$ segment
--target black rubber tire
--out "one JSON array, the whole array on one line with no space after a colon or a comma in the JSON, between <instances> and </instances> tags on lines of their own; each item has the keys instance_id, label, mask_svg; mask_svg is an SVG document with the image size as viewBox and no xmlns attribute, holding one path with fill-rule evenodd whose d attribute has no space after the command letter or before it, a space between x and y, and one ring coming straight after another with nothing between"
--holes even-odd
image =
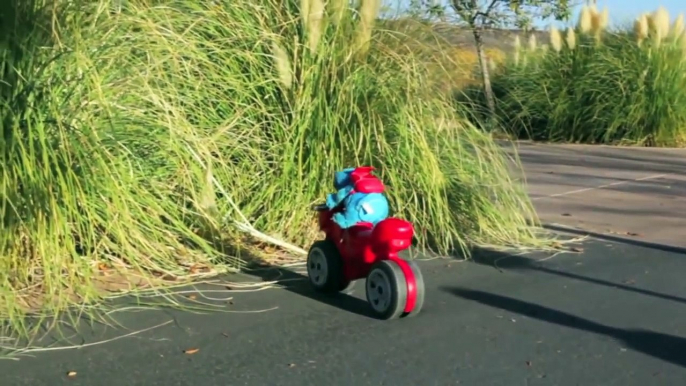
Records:
<instances>
[{"instance_id":1,"label":"black rubber tire","mask_svg":"<svg viewBox=\"0 0 686 386\"><path fill-rule=\"evenodd\" d=\"M327 293L334 293L346 290L354 284L344 279L343 268L343 262L340 253L333 242L326 240L320 240L313 243L308 252L307 261L307 266L308 278L312 287L318 292ZM326 275L320 283L313 275L314 262L311 260L316 253L322 253L327 266Z\"/></svg>"},{"instance_id":2,"label":"black rubber tire","mask_svg":"<svg viewBox=\"0 0 686 386\"><path fill-rule=\"evenodd\" d=\"M385 260L377 262L373 265L367 277L365 288L366 296L372 310L376 317L383 320L396 319L402 316L407 300L407 287L405 278L401 268L398 264L390 260ZM383 288L379 290L379 284L376 279L385 277L388 281L383 280L382 286L389 286L390 297L388 303L385 307L379 306L380 302L376 301L373 291L384 291Z\"/></svg>"},{"instance_id":3,"label":"black rubber tire","mask_svg":"<svg viewBox=\"0 0 686 386\"><path fill-rule=\"evenodd\" d=\"M416 297L415 306L411 312L404 314L405 317L411 317L416 315L420 313L423 307L425 298L425 286L422 274L418 264L414 261L407 261L413 273L415 278L416 288Z\"/></svg>"}]
</instances>

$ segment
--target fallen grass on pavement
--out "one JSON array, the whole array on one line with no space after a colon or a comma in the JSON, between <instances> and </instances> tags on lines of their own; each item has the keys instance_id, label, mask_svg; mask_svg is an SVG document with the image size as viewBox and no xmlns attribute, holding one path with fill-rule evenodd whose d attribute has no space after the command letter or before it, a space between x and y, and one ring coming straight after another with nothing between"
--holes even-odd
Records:
<instances>
[{"instance_id":1,"label":"fallen grass on pavement","mask_svg":"<svg viewBox=\"0 0 686 386\"><path fill-rule=\"evenodd\" d=\"M397 53L373 28L379 2L364 0L358 10L348 9L345 1L331 1L326 8L317 0L294 2L239 0L220 2L127 0L119 1L13 0L5 3L3 44L0 95L2 116L0 200L3 222L0 231L0 313L10 334L31 335L32 327L23 319L28 313L45 317L75 306L85 313L108 294L179 283L243 267L244 250L268 259L267 246L292 254L301 251L317 236L310 205L322 199L330 188L332 172L347 165L372 164L381 170L397 215L415 222L421 244L445 252L475 243L532 248L543 244L526 220L536 217L522 188L511 180L503 153L490 139L456 113L449 99L424 87L428 71L418 56Z\"/></svg>"}]
</instances>

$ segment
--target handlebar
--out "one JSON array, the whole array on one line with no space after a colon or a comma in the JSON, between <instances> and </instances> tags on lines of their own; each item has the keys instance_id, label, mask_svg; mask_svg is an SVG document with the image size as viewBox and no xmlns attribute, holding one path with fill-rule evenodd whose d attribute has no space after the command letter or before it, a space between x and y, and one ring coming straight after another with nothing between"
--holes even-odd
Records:
<instances>
[{"instance_id":1,"label":"handlebar","mask_svg":"<svg viewBox=\"0 0 686 386\"><path fill-rule=\"evenodd\" d=\"M314 205L313 204L312 209L315 211L323 211L328 210L328 208L325 203L322 203Z\"/></svg>"}]
</instances>

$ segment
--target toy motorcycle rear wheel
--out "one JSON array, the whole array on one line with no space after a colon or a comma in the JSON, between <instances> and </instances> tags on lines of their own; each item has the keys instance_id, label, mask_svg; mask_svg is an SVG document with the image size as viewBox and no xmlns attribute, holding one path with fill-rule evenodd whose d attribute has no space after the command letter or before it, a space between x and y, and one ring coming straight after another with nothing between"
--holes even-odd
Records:
<instances>
[{"instance_id":1,"label":"toy motorcycle rear wheel","mask_svg":"<svg viewBox=\"0 0 686 386\"><path fill-rule=\"evenodd\" d=\"M334 243L327 240L321 240L315 242L311 247L308 253L307 260L307 272L310 283L316 291L324 293L333 293L350 290L353 284L345 279L343 269L343 262L340 254Z\"/></svg>"},{"instance_id":2,"label":"toy motorcycle rear wheel","mask_svg":"<svg viewBox=\"0 0 686 386\"><path fill-rule=\"evenodd\" d=\"M389 260L384 260L378 262L373 265L367 277L366 284L366 297L375 315L381 319L386 320L402 317L407 300L407 286L405 277L401 268L396 262Z\"/></svg>"}]
</instances>

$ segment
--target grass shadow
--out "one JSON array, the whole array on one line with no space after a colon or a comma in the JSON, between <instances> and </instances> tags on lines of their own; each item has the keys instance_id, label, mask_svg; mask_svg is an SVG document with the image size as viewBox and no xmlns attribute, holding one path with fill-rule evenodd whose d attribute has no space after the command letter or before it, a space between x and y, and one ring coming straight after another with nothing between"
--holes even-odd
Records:
<instances>
[{"instance_id":1,"label":"grass shadow","mask_svg":"<svg viewBox=\"0 0 686 386\"><path fill-rule=\"evenodd\" d=\"M445 292L449 293L457 297L476 302L491 307L510 312L549 323L613 338L621 342L629 348L642 353L682 367L686 367L686 338L642 329L622 329L605 325L561 311L513 298L481 291L462 288L456 286L440 288Z\"/></svg>"}]
</instances>

